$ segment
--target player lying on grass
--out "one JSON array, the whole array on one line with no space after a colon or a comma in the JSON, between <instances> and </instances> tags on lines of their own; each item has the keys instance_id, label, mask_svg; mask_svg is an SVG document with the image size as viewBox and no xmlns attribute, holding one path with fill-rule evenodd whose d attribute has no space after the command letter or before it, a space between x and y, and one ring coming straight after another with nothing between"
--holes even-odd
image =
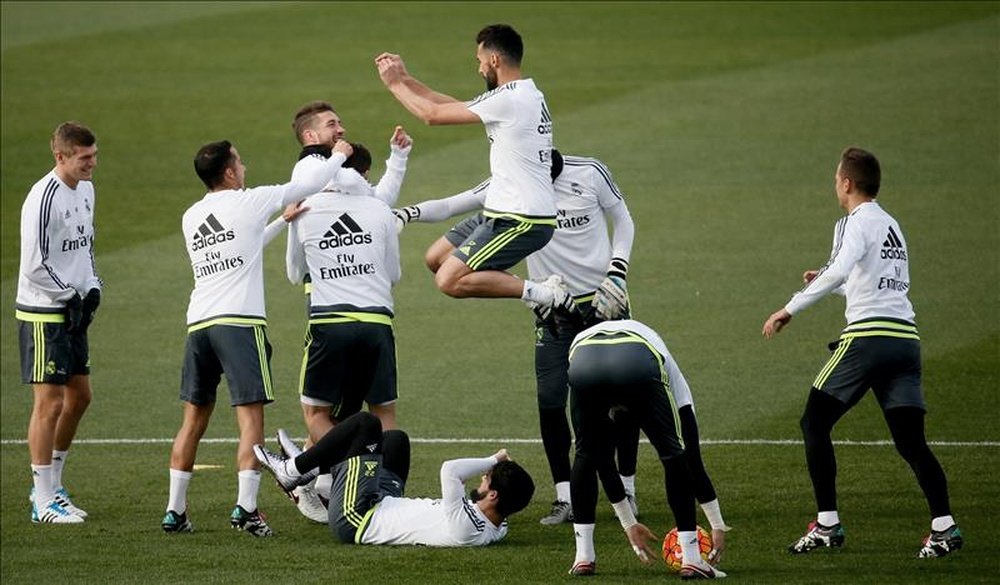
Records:
<instances>
[{"instance_id":1,"label":"player lying on grass","mask_svg":"<svg viewBox=\"0 0 1000 585\"><path fill-rule=\"evenodd\" d=\"M399 545L407 544L447 547L488 545L503 538L507 532L507 518L527 506L534 492L534 481L522 467L510 459L504 448L489 457L456 459L444 462L440 469L441 495L440 499L403 497L410 461L409 437L401 430L383 431L378 418L370 413L360 412L347 418L332 429L312 448L302 452L291 441L282 441L282 448L289 457L268 451L261 445L254 445L254 453L264 467L274 474L280 487L288 494L298 485L308 482L320 471L330 471L333 479L329 510L329 525L334 537L345 543ZM465 497L464 480L482 475L482 482Z\"/></svg>"}]
</instances>

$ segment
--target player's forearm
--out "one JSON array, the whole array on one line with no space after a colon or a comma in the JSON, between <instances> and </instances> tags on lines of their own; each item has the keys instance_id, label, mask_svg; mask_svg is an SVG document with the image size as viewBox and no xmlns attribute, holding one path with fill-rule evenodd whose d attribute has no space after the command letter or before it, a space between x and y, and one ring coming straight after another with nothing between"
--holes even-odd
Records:
<instances>
[{"instance_id":1,"label":"player's forearm","mask_svg":"<svg viewBox=\"0 0 1000 585\"><path fill-rule=\"evenodd\" d=\"M442 489L442 498L447 501L464 497L464 482L468 479L481 475L492 469L498 463L494 456L479 458L466 458L450 460L443 463L441 468L440 477Z\"/></svg>"},{"instance_id":2,"label":"player's forearm","mask_svg":"<svg viewBox=\"0 0 1000 585\"><path fill-rule=\"evenodd\" d=\"M454 216L476 210L482 209L483 200L474 191L470 190L446 198L421 202L415 205L420 211L419 215L414 221L430 223L442 221Z\"/></svg>"},{"instance_id":3,"label":"player's forearm","mask_svg":"<svg viewBox=\"0 0 1000 585\"><path fill-rule=\"evenodd\" d=\"M266 246L284 229L287 224L282 217L278 217L267 225L263 233L263 245Z\"/></svg>"},{"instance_id":4,"label":"player's forearm","mask_svg":"<svg viewBox=\"0 0 1000 585\"><path fill-rule=\"evenodd\" d=\"M634 222L627 208L623 202L605 211L611 219L613 232L612 241L612 256L629 261L632 248L634 242L635 228Z\"/></svg>"},{"instance_id":5,"label":"player's forearm","mask_svg":"<svg viewBox=\"0 0 1000 585\"><path fill-rule=\"evenodd\" d=\"M335 179L347 157L341 153L335 152L325 161L320 165L311 166L296 177L293 181L286 184L282 199L281 208L294 203L320 191L331 181Z\"/></svg>"}]
</instances>

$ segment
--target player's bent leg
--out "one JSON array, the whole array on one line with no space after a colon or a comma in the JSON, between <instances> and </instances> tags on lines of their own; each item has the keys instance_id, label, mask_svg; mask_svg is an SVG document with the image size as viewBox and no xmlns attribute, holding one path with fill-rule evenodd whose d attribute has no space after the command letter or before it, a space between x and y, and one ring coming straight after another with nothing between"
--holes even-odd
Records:
<instances>
[{"instance_id":1,"label":"player's bent leg","mask_svg":"<svg viewBox=\"0 0 1000 585\"><path fill-rule=\"evenodd\" d=\"M396 429L394 430L384 431L382 448L384 468L399 477L403 484L408 480L408 475L410 467L410 460L411 450L409 438L406 432Z\"/></svg>"},{"instance_id":2,"label":"player's bent leg","mask_svg":"<svg viewBox=\"0 0 1000 585\"><path fill-rule=\"evenodd\" d=\"M437 273L439 269L446 259L451 256L456 247L443 236L430 245L424 255L425 264L432 273Z\"/></svg>"},{"instance_id":3,"label":"player's bent leg","mask_svg":"<svg viewBox=\"0 0 1000 585\"><path fill-rule=\"evenodd\" d=\"M181 427L176 434L171 453L170 468L190 472L193 468L199 443L206 430L213 411L215 404L197 405L185 401L183 408L183 419Z\"/></svg>"},{"instance_id":4,"label":"player's bent leg","mask_svg":"<svg viewBox=\"0 0 1000 585\"><path fill-rule=\"evenodd\" d=\"M306 404L302 404L304 420L309 433L309 439L314 443L318 443L330 430L334 428L334 424L331 419L332 408L328 406L315 406Z\"/></svg>"},{"instance_id":5,"label":"player's bent leg","mask_svg":"<svg viewBox=\"0 0 1000 585\"><path fill-rule=\"evenodd\" d=\"M375 415L380 420L383 431L393 430L398 428L396 416L396 410L395 401L377 405L368 404L368 409L370 413Z\"/></svg>"}]
</instances>

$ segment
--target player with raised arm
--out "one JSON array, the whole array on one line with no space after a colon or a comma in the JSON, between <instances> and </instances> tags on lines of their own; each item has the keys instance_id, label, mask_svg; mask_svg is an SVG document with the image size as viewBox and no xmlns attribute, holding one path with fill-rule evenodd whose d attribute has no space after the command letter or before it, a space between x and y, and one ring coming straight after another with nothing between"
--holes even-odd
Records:
<instances>
[{"instance_id":1,"label":"player with raised arm","mask_svg":"<svg viewBox=\"0 0 1000 585\"><path fill-rule=\"evenodd\" d=\"M65 122L56 128L49 142L56 166L31 188L22 206L20 229L20 262L16 301L22 382L32 385L34 400L28 428L28 438L33 484L30 496L32 522L61 524L82 523L87 512L73 504L62 482L63 465L79 424L92 399L89 347L87 332L100 302L103 284L96 273L93 250L95 234L94 224L95 194L92 178L97 162L96 138L91 130L77 122Z\"/></svg>"},{"instance_id":2,"label":"player with raised arm","mask_svg":"<svg viewBox=\"0 0 1000 585\"><path fill-rule=\"evenodd\" d=\"M377 417L369 413L359 412L338 424L310 449L300 453L293 445L282 446L293 457L287 458L256 445L253 451L264 467L274 474L280 487L288 494L298 484L308 481L315 469L330 470L334 478L330 502L329 525L334 536L344 543L383 545L420 545L440 547L483 546L500 540L507 535L507 518L528 505L534 492L534 484L529 474L502 449L490 457L448 460L440 468L441 497L437 499L402 497L409 471L410 447L406 433L399 430L384 431ZM465 498L464 481L482 475L481 484Z\"/></svg>"},{"instance_id":3,"label":"player with raised arm","mask_svg":"<svg viewBox=\"0 0 1000 585\"><path fill-rule=\"evenodd\" d=\"M485 27L477 36L477 60L488 91L471 101L464 102L432 90L409 74L401 58L396 54L382 53L375 60L382 81L404 107L427 124L484 124L490 144L491 183L487 189L483 222L456 249L435 274L435 282L440 290L452 297L496 297L517 298L566 311L573 310L572 297L558 280L539 283L522 280L505 271L548 243L555 229L556 215L551 179L552 120L543 96L531 78L522 78L521 67L523 44L521 37L511 26L498 24Z\"/></svg>"},{"instance_id":4,"label":"player with raised arm","mask_svg":"<svg viewBox=\"0 0 1000 585\"><path fill-rule=\"evenodd\" d=\"M634 224L621 191L604 163L596 158L566 155L553 148L551 173L557 210L557 229L547 246L527 257L528 276L536 281L563 277L581 318L617 319L629 315L629 306L626 279L634 236ZM550 513L540 520L542 524L551 525L572 521L570 486L570 452L572 437L566 411L569 390L567 376L569 347L574 336L585 328L583 319L557 314L538 306L536 325L535 364L540 430L556 493ZM471 189L444 199L426 201L394 210L401 227L408 222L439 222L454 215L483 210L491 178ZM618 465L635 513L635 475L639 429L623 413L618 422L619 438ZM435 273L452 253L485 219L481 212L460 222L428 248L424 258L428 268ZM609 222L614 234L609 236Z\"/></svg>"},{"instance_id":5,"label":"player with raised arm","mask_svg":"<svg viewBox=\"0 0 1000 585\"><path fill-rule=\"evenodd\" d=\"M832 292L846 296L846 326L837 341L831 344L832 356L813 382L801 422L809 472L818 509L817 519L810 524L806 534L788 547L792 554L806 553L819 547L843 547L844 533L838 513L836 490L836 462L831 436L833 425L871 389L881 408L897 450L912 469L928 503L931 517L931 532L918 552L920 558L942 557L963 546L963 537L951 513L945 473L928 445L925 436L926 405L921 382L920 339L908 293L910 285L908 248L899 224L876 202L881 180L880 163L872 153L853 147L843 150L835 175L835 192L840 206L847 214L836 223L831 257L823 268L804 272L805 286L783 307L765 321L762 332L768 340L782 330L794 316Z\"/></svg>"},{"instance_id":6,"label":"player with raised arm","mask_svg":"<svg viewBox=\"0 0 1000 585\"><path fill-rule=\"evenodd\" d=\"M271 349L267 340L263 277L263 247L280 230L266 226L269 216L317 191L334 178L351 150L350 144L340 141L331 157L291 183L245 189L245 166L236 149L227 140L204 145L194 158L195 171L210 191L183 214L182 226L195 280L187 313L188 332L182 374L180 397L184 404L182 425L176 436L171 453L169 499L161 527L167 533L192 532L193 527L187 515L187 488L191 478L198 446L208 424L215 405L218 385L224 372L241 435L237 455L239 499L231 515L231 526L260 537L273 534L256 507L260 470L251 446L263 441L263 406L274 400L269 365ZM280 228L282 218L273 223Z\"/></svg>"}]
</instances>

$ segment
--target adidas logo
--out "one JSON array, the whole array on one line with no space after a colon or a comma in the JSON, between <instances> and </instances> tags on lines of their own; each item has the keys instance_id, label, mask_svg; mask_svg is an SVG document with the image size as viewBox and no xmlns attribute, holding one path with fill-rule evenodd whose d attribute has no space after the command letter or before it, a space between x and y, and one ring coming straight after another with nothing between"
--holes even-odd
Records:
<instances>
[{"instance_id":1,"label":"adidas logo","mask_svg":"<svg viewBox=\"0 0 1000 585\"><path fill-rule=\"evenodd\" d=\"M906 251L901 240L891 225L888 229L887 239L884 241L880 256L883 259L894 259L907 260L907 256Z\"/></svg>"},{"instance_id":2,"label":"adidas logo","mask_svg":"<svg viewBox=\"0 0 1000 585\"><path fill-rule=\"evenodd\" d=\"M215 214L209 214L205 221L200 225L192 240L191 248L193 252L206 247L231 240L235 239L235 234L233 230L226 230L213 215Z\"/></svg>"},{"instance_id":3,"label":"adidas logo","mask_svg":"<svg viewBox=\"0 0 1000 585\"><path fill-rule=\"evenodd\" d=\"M344 246L372 243L372 237L370 233L365 233L362 227L357 224L347 213L344 213L331 225L329 230L323 235L324 239L319 242L319 249L332 249Z\"/></svg>"},{"instance_id":4,"label":"adidas logo","mask_svg":"<svg viewBox=\"0 0 1000 585\"><path fill-rule=\"evenodd\" d=\"M377 442L372 444L366 445L366 447L365 447L370 453L374 453L378 446Z\"/></svg>"},{"instance_id":5,"label":"adidas logo","mask_svg":"<svg viewBox=\"0 0 1000 585\"><path fill-rule=\"evenodd\" d=\"M552 133L552 119L545 103L543 103L541 117L539 125L537 127L538 134L547 135Z\"/></svg>"}]
</instances>

